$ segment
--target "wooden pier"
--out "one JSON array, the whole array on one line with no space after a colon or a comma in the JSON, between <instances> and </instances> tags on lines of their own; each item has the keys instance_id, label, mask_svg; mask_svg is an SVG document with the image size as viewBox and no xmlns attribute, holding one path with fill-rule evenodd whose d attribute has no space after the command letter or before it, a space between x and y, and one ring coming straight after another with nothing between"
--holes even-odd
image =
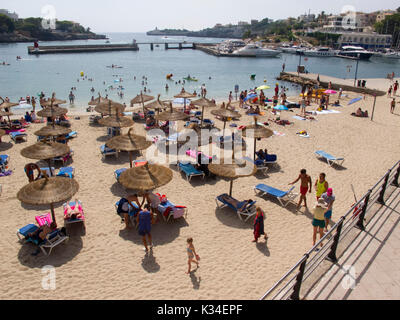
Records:
<instances>
[{"instance_id":1,"label":"wooden pier","mask_svg":"<svg viewBox=\"0 0 400 320\"><path fill-rule=\"evenodd\" d=\"M96 52L119 51L136 51L140 49L136 43L130 44L113 44L91 45L79 45L57 46L39 46L38 50L31 46L28 47L28 54L44 54L67 53L85 53Z\"/></svg>"}]
</instances>

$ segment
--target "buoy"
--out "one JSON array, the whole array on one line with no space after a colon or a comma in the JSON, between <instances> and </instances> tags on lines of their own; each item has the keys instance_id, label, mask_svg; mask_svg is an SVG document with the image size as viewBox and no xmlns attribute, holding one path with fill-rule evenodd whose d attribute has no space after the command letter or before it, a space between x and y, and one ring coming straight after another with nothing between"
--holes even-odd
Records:
<instances>
[{"instance_id":1,"label":"buoy","mask_svg":"<svg viewBox=\"0 0 400 320\"><path fill-rule=\"evenodd\" d=\"M84 76L84 72L82 70L80 73L81 78L82 77Z\"/></svg>"},{"instance_id":2,"label":"buoy","mask_svg":"<svg viewBox=\"0 0 400 320\"><path fill-rule=\"evenodd\" d=\"M266 81L268 80L264 79L264 83L268 82Z\"/></svg>"}]
</instances>

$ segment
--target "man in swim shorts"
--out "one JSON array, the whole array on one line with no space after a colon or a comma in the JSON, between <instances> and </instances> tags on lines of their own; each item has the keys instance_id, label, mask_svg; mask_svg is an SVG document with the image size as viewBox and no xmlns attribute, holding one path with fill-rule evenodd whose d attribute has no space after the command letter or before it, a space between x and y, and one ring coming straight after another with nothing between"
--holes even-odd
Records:
<instances>
[{"instance_id":1,"label":"man in swim shorts","mask_svg":"<svg viewBox=\"0 0 400 320\"><path fill-rule=\"evenodd\" d=\"M299 209L303 200L304 200L304 205L307 209L306 196L308 190L311 194L312 184L311 177L306 173L306 169L302 169L297 179L291 183L288 184L290 185L294 184L298 181L301 180L300 190L300 194L301 194L299 202L297 206L297 209Z\"/></svg>"},{"instance_id":2,"label":"man in swim shorts","mask_svg":"<svg viewBox=\"0 0 400 320\"><path fill-rule=\"evenodd\" d=\"M315 245L316 241L317 233L321 234L320 235L320 240L324 235L324 229L325 225L324 214L325 210L324 205L325 204L323 199L321 198L317 201L316 205L313 210L313 219L312 223L313 227L313 246ZM322 244L321 242L321 246L322 248Z\"/></svg>"}]
</instances>

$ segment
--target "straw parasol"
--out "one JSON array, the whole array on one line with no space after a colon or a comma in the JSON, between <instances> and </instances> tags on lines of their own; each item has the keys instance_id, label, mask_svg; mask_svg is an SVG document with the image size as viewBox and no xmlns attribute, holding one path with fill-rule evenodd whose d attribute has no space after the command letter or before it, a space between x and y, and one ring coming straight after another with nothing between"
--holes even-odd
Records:
<instances>
[{"instance_id":1,"label":"straw parasol","mask_svg":"<svg viewBox=\"0 0 400 320\"><path fill-rule=\"evenodd\" d=\"M165 111L155 116L155 119L158 121L176 121L185 120L189 118L190 116L184 113L179 111L175 111L172 107L172 103L170 103L170 110Z\"/></svg>"},{"instance_id":2,"label":"straw parasol","mask_svg":"<svg viewBox=\"0 0 400 320\"><path fill-rule=\"evenodd\" d=\"M143 114L145 111L145 107L144 103L147 102L154 100L154 98L153 96L145 95L141 91L139 95L132 99L130 103L132 108L133 104L137 104L141 103L143 107Z\"/></svg>"},{"instance_id":3,"label":"straw parasol","mask_svg":"<svg viewBox=\"0 0 400 320\"><path fill-rule=\"evenodd\" d=\"M4 111L0 111L0 116L5 116L9 117L9 116L13 115L13 113Z\"/></svg>"},{"instance_id":4,"label":"straw parasol","mask_svg":"<svg viewBox=\"0 0 400 320\"><path fill-rule=\"evenodd\" d=\"M256 146L256 139L267 138L268 138L274 135L273 131L258 124L257 122L257 118L255 116L255 123L254 125L246 126L242 131L242 135L245 137L254 138L254 158L255 160Z\"/></svg>"},{"instance_id":5,"label":"straw parasol","mask_svg":"<svg viewBox=\"0 0 400 320\"><path fill-rule=\"evenodd\" d=\"M116 113L120 113L124 112L125 108L125 106L119 103L115 102L111 100L104 100L96 105L95 110L97 112L102 114L103 115L115 115Z\"/></svg>"},{"instance_id":6,"label":"straw parasol","mask_svg":"<svg viewBox=\"0 0 400 320\"><path fill-rule=\"evenodd\" d=\"M219 164L215 163L208 164L208 169L214 174L231 180L230 184L230 188L229 195L232 196L233 181L238 178L243 177L254 175L257 171L257 167L255 165L248 162L237 163L232 159L227 160L221 159Z\"/></svg>"},{"instance_id":7,"label":"straw parasol","mask_svg":"<svg viewBox=\"0 0 400 320\"><path fill-rule=\"evenodd\" d=\"M49 168L51 167L51 159L68 154L70 152L70 148L65 144L54 142L44 141L40 141L40 142L25 148L21 150L21 155L25 157L30 159L41 160L48 160ZM50 172L51 174L51 169Z\"/></svg>"},{"instance_id":8,"label":"straw parasol","mask_svg":"<svg viewBox=\"0 0 400 320\"><path fill-rule=\"evenodd\" d=\"M39 116L45 118L49 117L54 118L64 115L68 113L68 109L54 106L50 106L43 109L36 114Z\"/></svg>"},{"instance_id":9,"label":"straw parasol","mask_svg":"<svg viewBox=\"0 0 400 320\"><path fill-rule=\"evenodd\" d=\"M212 114L215 116L220 117L223 119L224 123L223 132L223 137L224 135L226 124L227 118L240 118L241 116L239 112L233 111L232 110L222 107L216 110L212 110L211 113Z\"/></svg>"},{"instance_id":10,"label":"straw parasol","mask_svg":"<svg viewBox=\"0 0 400 320\"><path fill-rule=\"evenodd\" d=\"M52 126L46 125L39 130L33 133L37 136L42 137L51 137L69 134L72 130L68 128L62 126L56 125L54 127Z\"/></svg>"},{"instance_id":11,"label":"straw parasol","mask_svg":"<svg viewBox=\"0 0 400 320\"><path fill-rule=\"evenodd\" d=\"M44 107L55 106L61 104L65 104L66 102L66 100L62 100L58 99L55 97L55 93L53 93L52 96L52 98L45 101L40 101L40 105Z\"/></svg>"},{"instance_id":12,"label":"straw parasol","mask_svg":"<svg viewBox=\"0 0 400 320\"><path fill-rule=\"evenodd\" d=\"M144 192L158 188L167 184L172 180L173 176L172 170L164 166L156 164L151 164L147 163L142 166L129 169L123 172L120 177L119 181L125 188L134 190Z\"/></svg>"},{"instance_id":13,"label":"straw parasol","mask_svg":"<svg viewBox=\"0 0 400 320\"><path fill-rule=\"evenodd\" d=\"M46 175L45 178L32 182L20 189L20 190L17 194L17 198L22 202L29 204L36 205L50 204L51 208L52 218L54 222L56 221L54 211L54 203L67 200L73 196L79 189L79 185L77 181L73 179L61 177L54 177L48 178Z\"/></svg>"},{"instance_id":14,"label":"straw parasol","mask_svg":"<svg viewBox=\"0 0 400 320\"><path fill-rule=\"evenodd\" d=\"M107 127L120 128L126 127L130 127L134 125L134 121L131 119L127 117L120 117L118 114L114 116L110 116L106 118L103 118L98 121L99 123L100 124Z\"/></svg>"},{"instance_id":15,"label":"straw parasol","mask_svg":"<svg viewBox=\"0 0 400 320\"><path fill-rule=\"evenodd\" d=\"M210 100L205 98L200 98L200 99L193 101L192 100L192 105L198 106L202 107L202 111L201 126L200 124L201 128L203 126L204 110L205 106L207 108L211 108L216 107L216 104Z\"/></svg>"},{"instance_id":16,"label":"straw parasol","mask_svg":"<svg viewBox=\"0 0 400 320\"><path fill-rule=\"evenodd\" d=\"M128 134L125 135L115 136L105 143L107 147L112 149L125 151L129 152L130 162L130 167L133 168L132 153L134 151L142 150L146 149L152 145L152 141L147 141L145 137L137 135L132 132L133 128L129 128Z\"/></svg>"},{"instance_id":17,"label":"straw parasol","mask_svg":"<svg viewBox=\"0 0 400 320\"><path fill-rule=\"evenodd\" d=\"M154 109L159 112L159 110L161 110L167 107L168 107L168 103L164 101L160 101L160 94L159 94L156 101L150 103L146 105L145 106L146 109Z\"/></svg>"},{"instance_id":18,"label":"straw parasol","mask_svg":"<svg viewBox=\"0 0 400 320\"><path fill-rule=\"evenodd\" d=\"M184 88L182 88L182 90L179 94L174 96L174 98L181 98L185 99L192 98L196 97L196 95L189 93L184 90ZM184 100L184 111L186 108L186 100Z\"/></svg>"},{"instance_id":19,"label":"straw parasol","mask_svg":"<svg viewBox=\"0 0 400 320\"><path fill-rule=\"evenodd\" d=\"M0 109L8 109L12 107L17 106L20 104L18 103L14 103L8 102L3 100L3 103L0 104Z\"/></svg>"},{"instance_id":20,"label":"straw parasol","mask_svg":"<svg viewBox=\"0 0 400 320\"><path fill-rule=\"evenodd\" d=\"M101 97L100 92L98 98L96 98L92 100L88 103L88 105L92 106L94 105L98 105L100 103L104 102L108 102L109 100L109 99Z\"/></svg>"}]
</instances>

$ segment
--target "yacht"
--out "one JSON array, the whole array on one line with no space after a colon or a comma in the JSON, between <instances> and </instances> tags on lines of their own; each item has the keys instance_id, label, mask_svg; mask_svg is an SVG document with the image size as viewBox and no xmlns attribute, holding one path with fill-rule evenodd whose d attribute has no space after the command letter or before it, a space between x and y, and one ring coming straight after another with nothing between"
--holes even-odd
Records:
<instances>
[{"instance_id":1,"label":"yacht","mask_svg":"<svg viewBox=\"0 0 400 320\"><path fill-rule=\"evenodd\" d=\"M303 52L305 56L318 57L332 57L337 55L338 51L330 49L331 48L325 47L320 47L318 48L308 49Z\"/></svg>"},{"instance_id":2,"label":"yacht","mask_svg":"<svg viewBox=\"0 0 400 320\"><path fill-rule=\"evenodd\" d=\"M370 52L361 47L355 46L343 46L341 50L339 51L338 55L341 57L357 59L365 60L369 60L373 53Z\"/></svg>"},{"instance_id":3,"label":"yacht","mask_svg":"<svg viewBox=\"0 0 400 320\"><path fill-rule=\"evenodd\" d=\"M248 45L233 52L233 55L242 56L266 57L273 57L278 55L282 52L281 51L273 49L265 48L263 48L255 44L248 44Z\"/></svg>"},{"instance_id":4,"label":"yacht","mask_svg":"<svg viewBox=\"0 0 400 320\"><path fill-rule=\"evenodd\" d=\"M378 57L388 59L394 60L395 59L400 59L400 52L394 51L395 50L386 49L379 53Z\"/></svg>"}]
</instances>

